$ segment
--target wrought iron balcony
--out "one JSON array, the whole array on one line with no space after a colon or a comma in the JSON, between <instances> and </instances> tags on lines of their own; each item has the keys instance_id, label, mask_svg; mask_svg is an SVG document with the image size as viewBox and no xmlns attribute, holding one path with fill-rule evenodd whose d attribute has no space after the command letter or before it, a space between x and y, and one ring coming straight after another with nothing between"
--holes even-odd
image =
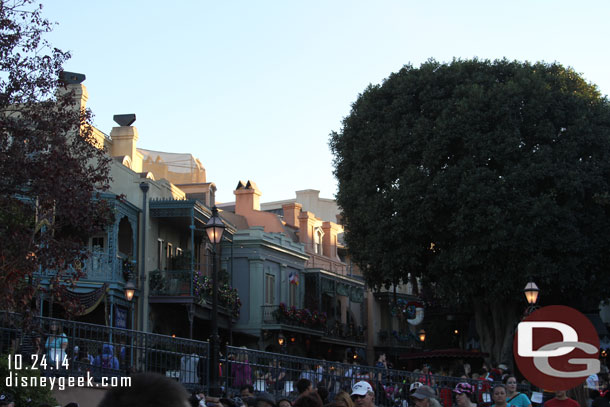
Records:
<instances>
[{"instance_id":1,"label":"wrought iron balcony","mask_svg":"<svg viewBox=\"0 0 610 407\"><path fill-rule=\"evenodd\" d=\"M202 305L211 304L212 298L212 281L205 276L200 271L182 270L157 270L150 272L149 277L150 297L192 297L195 303ZM241 303L237 290L231 287L227 284L220 284L218 295L219 304L221 312L232 315L233 318L238 318L240 313Z\"/></svg>"},{"instance_id":2,"label":"wrought iron balcony","mask_svg":"<svg viewBox=\"0 0 610 407\"><path fill-rule=\"evenodd\" d=\"M117 256L112 256L104 252L100 252L94 251L82 266L82 273L81 280L107 282L126 281L126 277L127 269L125 259ZM34 274L43 277L50 277L55 275L57 271L51 270L43 270ZM77 273L73 264L66 272L66 277Z\"/></svg>"},{"instance_id":3,"label":"wrought iron balcony","mask_svg":"<svg viewBox=\"0 0 610 407\"><path fill-rule=\"evenodd\" d=\"M157 270L150 272L149 277L150 296L191 296L191 293L195 294L192 290L192 274L191 270Z\"/></svg>"},{"instance_id":4,"label":"wrought iron balcony","mask_svg":"<svg viewBox=\"0 0 610 407\"><path fill-rule=\"evenodd\" d=\"M346 324L336 321L333 323L328 325L325 332L327 337L355 342L365 343L365 329L363 326L352 324Z\"/></svg>"},{"instance_id":5,"label":"wrought iron balcony","mask_svg":"<svg viewBox=\"0 0 610 407\"><path fill-rule=\"evenodd\" d=\"M322 331L326 329L327 318L326 313L307 309L298 309L294 307L287 306L282 303L279 305L266 305L262 306L263 314L263 323L268 324L281 324L295 326L315 330Z\"/></svg>"}]
</instances>

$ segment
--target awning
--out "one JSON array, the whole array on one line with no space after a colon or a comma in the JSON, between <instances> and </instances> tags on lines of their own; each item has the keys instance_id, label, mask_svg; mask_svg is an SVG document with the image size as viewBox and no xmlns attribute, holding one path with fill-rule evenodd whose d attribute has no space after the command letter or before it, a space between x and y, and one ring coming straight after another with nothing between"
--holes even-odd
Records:
<instances>
[{"instance_id":1,"label":"awning","mask_svg":"<svg viewBox=\"0 0 610 407\"><path fill-rule=\"evenodd\" d=\"M427 359L428 358L484 358L490 355L487 353L473 350L453 349L445 349L441 350L433 350L429 351L408 353L404 353L399 356L399 360Z\"/></svg>"}]
</instances>

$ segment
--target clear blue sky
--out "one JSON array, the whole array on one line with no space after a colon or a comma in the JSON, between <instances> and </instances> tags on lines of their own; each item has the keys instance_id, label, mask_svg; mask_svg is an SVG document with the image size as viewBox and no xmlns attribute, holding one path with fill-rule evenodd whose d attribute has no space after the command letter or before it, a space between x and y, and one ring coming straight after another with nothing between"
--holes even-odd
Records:
<instances>
[{"instance_id":1,"label":"clear blue sky","mask_svg":"<svg viewBox=\"0 0 610 407\"><path fill-rule=\"evenodd\" d=\"M455 58L506 58L519 60L557 62L575 69L607 95L610 91L610 62L608 21L610 4L607 0L574 2L552 0L458 1L383 1L332 0L286 1L237 1L43 0L45 16L59 23L50 37L55 46L73 53L65 69L85 74L96 126L109 135L114 124L113 114L136 113L140 148L173 152L189 152L200 159L207 171L208 181L216 182L218 202L233 201L233 190L239 179L256 181L262 192L262 202L295 197L294 190L319 189L322 197L332 198L337 190L328 143L329 132L340 129L342 118L349 113L351 105L369 83L378 83L405 64L418 65L430 58L445 62Z\"/></svg>"}]
</instances>

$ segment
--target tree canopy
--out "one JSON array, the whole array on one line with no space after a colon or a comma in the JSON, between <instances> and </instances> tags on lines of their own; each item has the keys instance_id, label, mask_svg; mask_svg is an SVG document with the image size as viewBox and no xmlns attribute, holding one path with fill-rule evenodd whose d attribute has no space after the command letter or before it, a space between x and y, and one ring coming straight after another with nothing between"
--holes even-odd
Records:
<instances>
[{"instance_id":1,"label":"tree canopy","mask_svg":"<svg viewBox=\"0 0 610 407\"><path fill-rule=\"evenodd\" d=\"M610 186L610 105L593 84L588 84L579 74L558 64L528 63L504 60L491 61L474 59L441 63L431 60L417 68L407 65L378 85L370 85L355 101L339 132L332 132L330 141L338 184L337 202L343 210L347 242L354 258L364 270L368 283L377 287L419 277L432 295L449 305L471 306L477 316L478 332L512 324L522 305L522 289L532 279L542 288L542 301L582 306L584 297L596 307L610 281L607 266L610 254L610 222L608 201ZM495 338L482 338L484 349L501 359L509 350L507 329Z\"/></svg>"},{"instance_id":2,"label":"tree canopy","mask_svg":"<svg viewBox=\"0 0 610 407\"><path fill-rule=\"evenodd\" d=\"M52 46L44 37L52 28L52 24L42 16L42 7L31 0L0 0L0 310L29 311L31 302L40 288L34 272L53 271L53 291L57 300L62 302L62 292L78 278L88 254L86 247L88 237L103 230L111 217L109 206L97 193L108 188L109 178L109 160L101 149L94 147L90 124L91 113L83 109L74 101L74 95L59 78L64 63L71 55Z\"/></svg>"}]
</instances>

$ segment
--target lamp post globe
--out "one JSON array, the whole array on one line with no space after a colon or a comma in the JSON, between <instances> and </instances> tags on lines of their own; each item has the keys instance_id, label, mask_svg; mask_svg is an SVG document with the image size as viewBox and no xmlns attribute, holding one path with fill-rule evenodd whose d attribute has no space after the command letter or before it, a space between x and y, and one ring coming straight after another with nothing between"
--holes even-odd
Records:
<instances>
[{"instance_id":1,"label":"lamp post globe","mask_svg":"<svg viewBox=\"0 0 610 407\"><path fill-rule=\"evenodd\" d=\"M131 302L134 296L136 288L133 282L132 281L128 281L125 285L124 290L125 299L130 302Z\"/></svg>"}]
</instances>

